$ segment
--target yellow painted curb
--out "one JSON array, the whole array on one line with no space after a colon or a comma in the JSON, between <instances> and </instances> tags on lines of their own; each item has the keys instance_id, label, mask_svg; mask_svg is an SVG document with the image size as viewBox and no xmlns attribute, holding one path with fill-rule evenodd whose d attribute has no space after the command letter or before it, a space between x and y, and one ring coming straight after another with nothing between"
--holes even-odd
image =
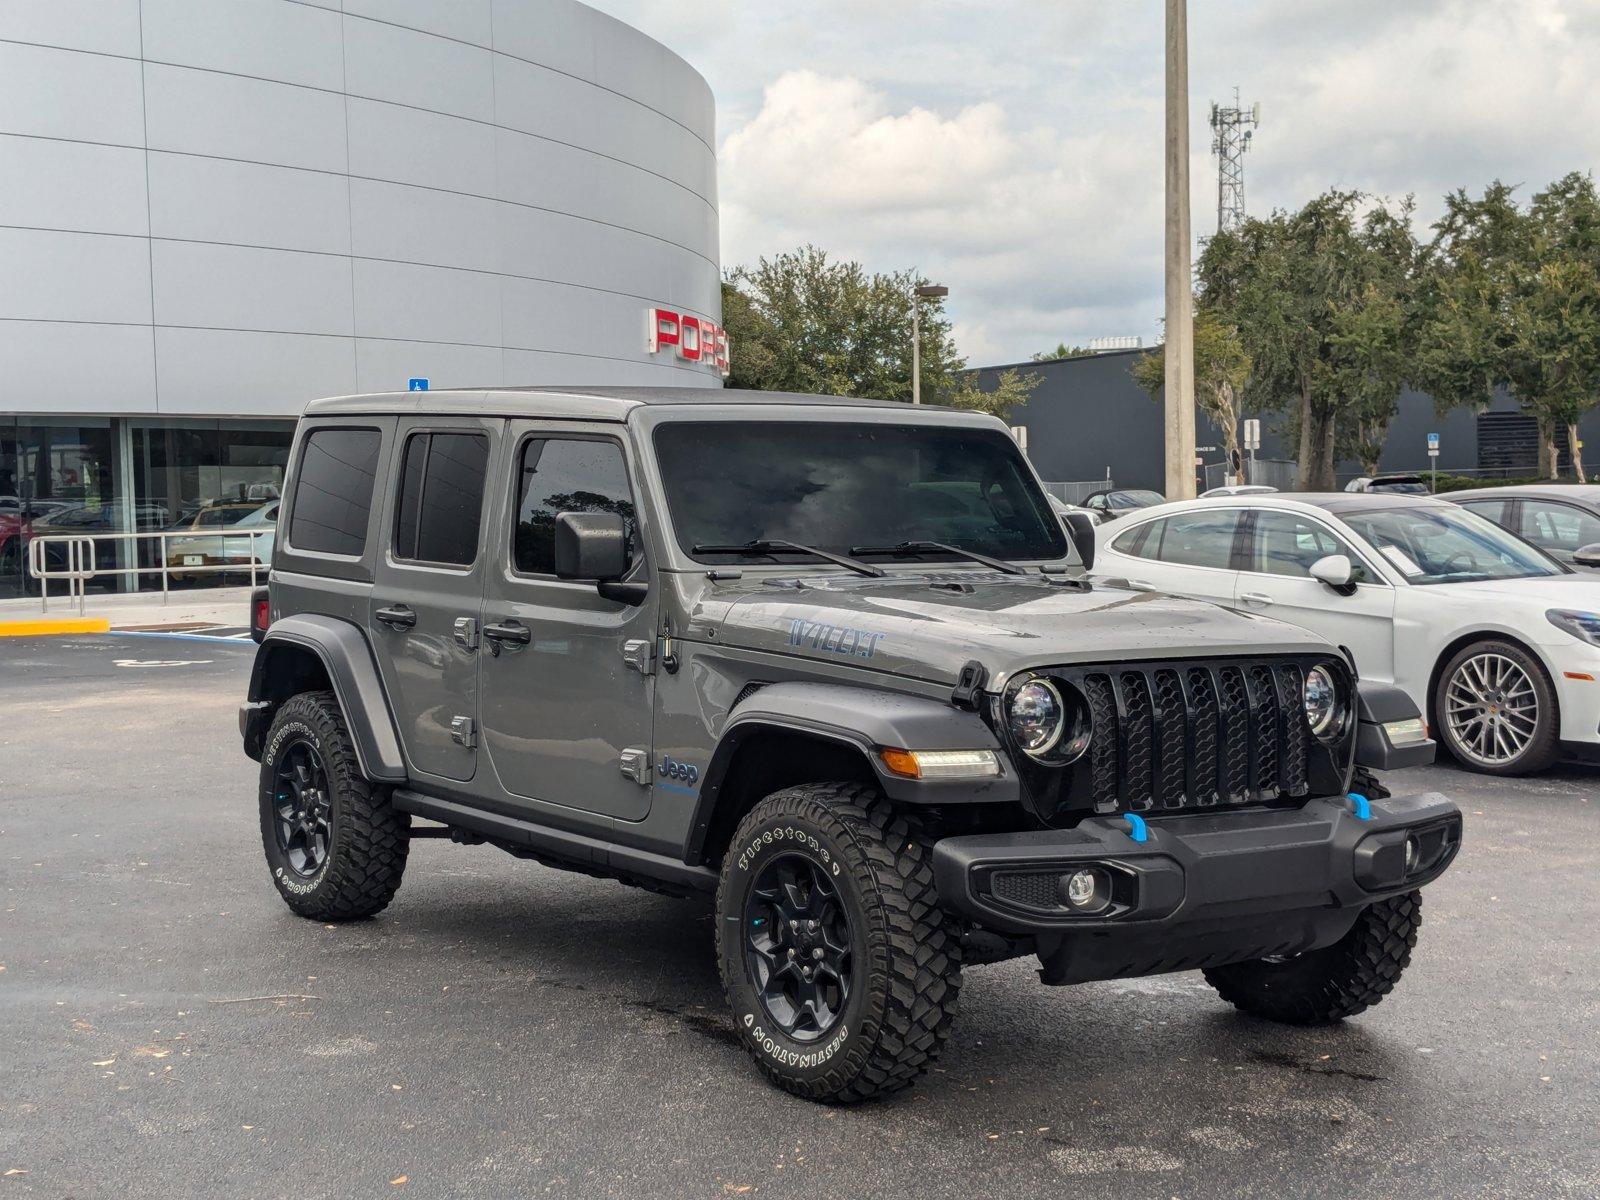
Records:
<instances>
[{"instance_id":1,"label":"yellow painted curb","mask_svg":"<svg viewBox=\"0 0 1600 1200\"><path fill-rule=\"evenodd\" d=\"M101 634L109 632L109 620L105 618L62 618L56 619L40 618L42 619L0 621L0 637L18 637L72 634Z\"/></svg>"}]
</instances>

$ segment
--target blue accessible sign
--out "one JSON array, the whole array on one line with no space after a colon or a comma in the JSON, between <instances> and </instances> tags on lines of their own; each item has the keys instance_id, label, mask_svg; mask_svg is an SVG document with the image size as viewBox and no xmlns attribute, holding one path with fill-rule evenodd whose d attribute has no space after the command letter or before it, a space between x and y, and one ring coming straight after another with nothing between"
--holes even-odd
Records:
<instances>
[{"instance_id":1,"label":"blue accessible sign","mask_svg":"<svg viewBox=\"0 0 1600 1200\"><path fill-rule=\"evenodd\" d=\"M424 377L413 377L408 380L408 391L412 392L429 390L429 379Z\"/></svg>"}]
</instances>

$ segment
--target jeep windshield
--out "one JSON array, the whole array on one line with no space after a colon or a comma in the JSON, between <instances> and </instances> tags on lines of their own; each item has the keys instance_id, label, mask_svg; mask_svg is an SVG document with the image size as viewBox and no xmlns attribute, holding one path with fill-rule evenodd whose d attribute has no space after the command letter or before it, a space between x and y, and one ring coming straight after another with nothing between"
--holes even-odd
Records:
<instances>
[{"instance_id":1,"label":"jeep windshield","mask_svg":"<svg viewBox=\"0 0 1600 1200\"><path fill-rule=\"evenodd\" d=\"M684 552L699 561L719 563L744 560L801 561L807 556L777 548L745 549L747 543L788 541L860 559L962 563L965 557L919 543L935 543L1003 560L1065 560L1074 557L1063 530L1010 436L995 430L949 426L767 420L664 423L655 433L656 455L677 541Z\"/></svg>"}]
</instances>

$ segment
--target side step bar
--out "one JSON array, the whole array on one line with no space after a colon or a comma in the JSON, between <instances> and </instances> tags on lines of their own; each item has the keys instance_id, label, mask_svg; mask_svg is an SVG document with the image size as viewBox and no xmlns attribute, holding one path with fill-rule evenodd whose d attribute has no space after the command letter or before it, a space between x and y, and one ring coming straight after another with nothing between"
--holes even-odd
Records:
<instances>
[{"instance_id":1,"label":"side step bar","mask_svg":"<svg viewBox=\"0 0 1600 1200\"><path fill-rule=\"evenodd\" d=\"M625 847L412 791L397 789L392 794L392 802L398 810L455 827L477 832L510 848L526 848L529 857L550 860L550 864L602 876L648 881L686 892L715 893L718 877L707 868L646 851Z\"/></svg>"}]
</instances>

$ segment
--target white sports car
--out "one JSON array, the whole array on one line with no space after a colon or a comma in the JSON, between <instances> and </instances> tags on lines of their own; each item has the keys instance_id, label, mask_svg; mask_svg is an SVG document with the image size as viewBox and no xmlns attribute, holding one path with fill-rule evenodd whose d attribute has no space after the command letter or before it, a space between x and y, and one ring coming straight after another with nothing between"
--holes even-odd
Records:
<instances>
[{"instance_id":1,"label":"white sports car","mask_svg":"<svg viewBox=\"0 0 1600 1200\"><path fill-rule=\"evenodd\" d=\"M1362 678L1394 683L1411 695L1439 740L1467 767L1507 776L1541 769L1561 757L1600 759L1600 579L1572 571L1540 550L1481 517L1439 499L1379 493L1222 496L1146 508L1098 528L1095 574L1124 578L1162 592L1194 597L1308 627L1350 651Z\"/></svg>"}]
</instances>

